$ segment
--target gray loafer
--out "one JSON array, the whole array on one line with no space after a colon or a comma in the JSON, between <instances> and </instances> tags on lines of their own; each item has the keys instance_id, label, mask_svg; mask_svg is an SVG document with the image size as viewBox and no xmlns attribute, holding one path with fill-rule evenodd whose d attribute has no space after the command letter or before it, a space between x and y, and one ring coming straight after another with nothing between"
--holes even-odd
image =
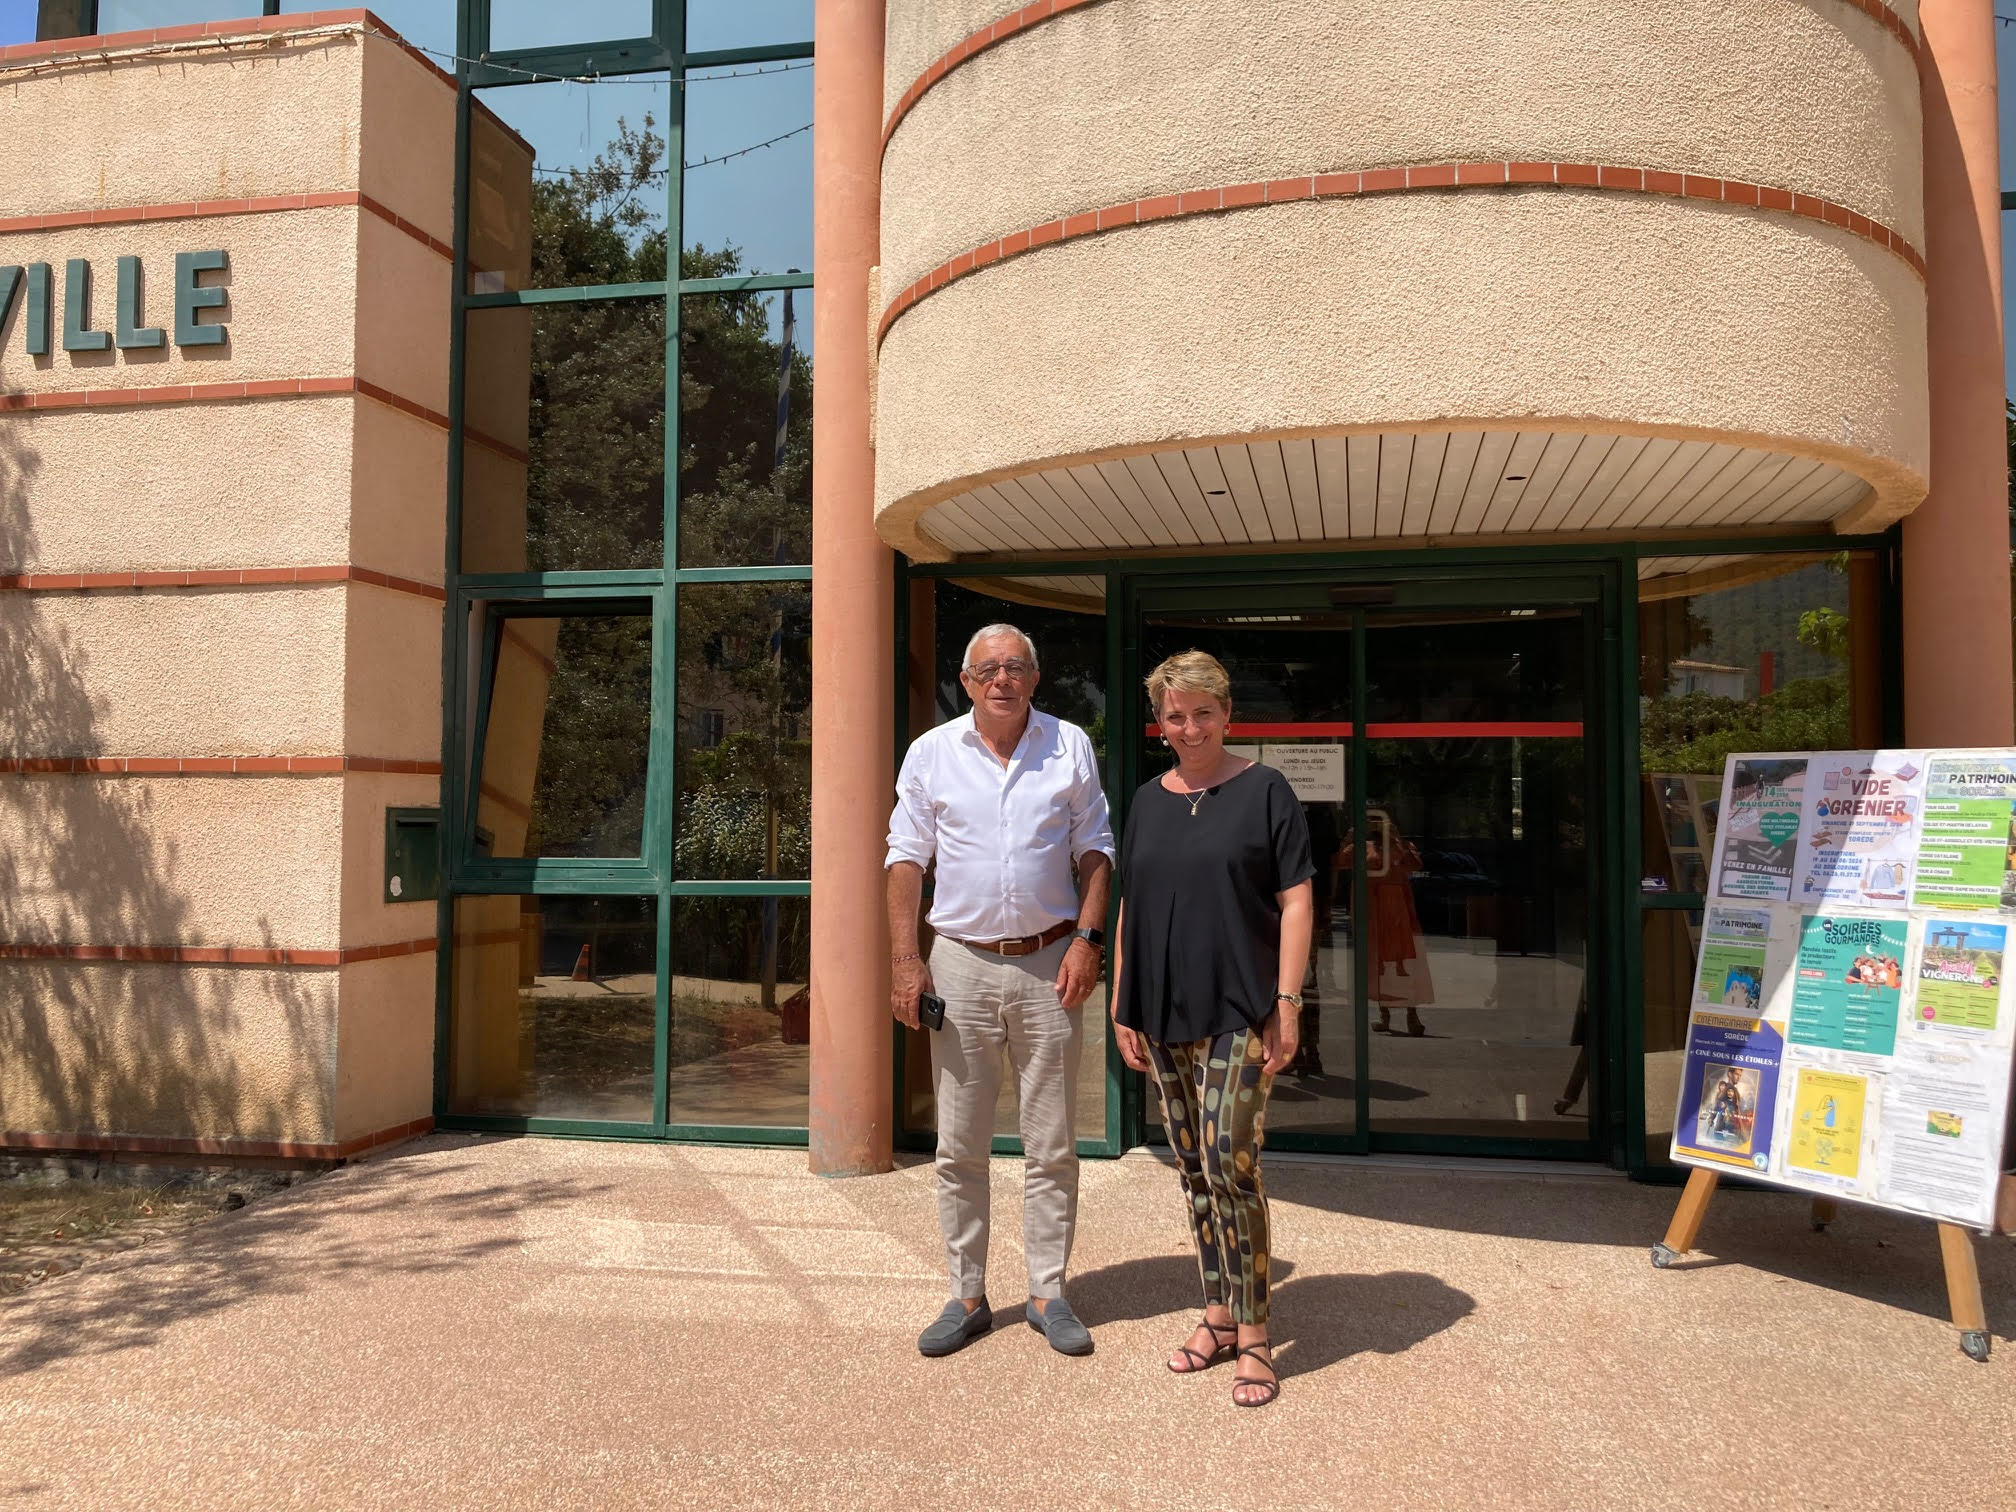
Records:
<instances>
[{"instance_id":1,"label":"gray loafer","mask_svg":"<svg viewBox=\"0 0 2016 1512\"><path fill-rule=\"evenodd\" d=\"M1044 1335L1053 1349L1065 1355L1080 1356L1092 1354L1094 1347L1092 1337L1083 1323L1078 1319L1067 1301L1060 1297L1049 1300L1044 1309L1039 1311L1033 1298L1026 1304L1025 1315L1031 1327Z\"/></svg>"},{"instance_id":2,"label":"gray loafer","mask_svg":"<svg viewBox=\"0 0 2016 1512\"><path fill-rule=\"evenodd\" d=\"M969 1312L958 1299L949 1302L937 1319L920 1334L917 1345L920 1353L928 1357L942 1357L955 1352L991 1329L994 1319L987 1303L983 1298L978 1307Z\"/></svg>"}]
</instances>

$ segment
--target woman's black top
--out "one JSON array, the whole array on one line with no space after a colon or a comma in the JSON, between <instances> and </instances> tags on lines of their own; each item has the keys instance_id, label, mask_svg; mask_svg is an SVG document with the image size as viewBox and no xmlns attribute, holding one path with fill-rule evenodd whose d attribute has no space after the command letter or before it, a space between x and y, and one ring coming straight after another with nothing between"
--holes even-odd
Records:
<instances>
[{"instance_id":1,"label":"woman's black top","mask_svg":"<svg viewBox=\"0 0 2016 1512\"><path fill-rule=\"evenodd\" d=\"M1124 909L1121 948L1121 991L1115 1021L1162 1043L1181 1043L1261 1025L1273 1010L1278 981L1280 917L1277 895L1314 875L1306 817L1287 779L1274 768L1255 764L1207 791L1197 804L1152 780L1138 789L1125 826L1119 869Z\"/></svg>"}]
</instances>

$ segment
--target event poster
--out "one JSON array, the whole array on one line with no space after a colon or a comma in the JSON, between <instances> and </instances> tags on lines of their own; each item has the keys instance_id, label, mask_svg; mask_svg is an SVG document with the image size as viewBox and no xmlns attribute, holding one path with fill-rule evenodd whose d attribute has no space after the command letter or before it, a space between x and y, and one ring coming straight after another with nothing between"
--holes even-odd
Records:
<instances>
[{"instance_id":1,"label":"event poster","mask_svg":"<svg viewBox=\"0 0 2016 1512\"><path fill-rule=\"evenodd\" d=\"M1675 1138L1675 1149L1703 1160L1765 1171L1769 1166L1774 1114L1784 1043L1776 1026L1764 1019L1704 1011L1696 1014L1690 1025Z\"/></svg>"},{"instance_id":2,"label":"event poster","mask_svg":"<svg viewBox=\"0 0 2016 1512\"><path fill-rule=\"evenodd\" d=\"M1932 917L1927 919L1918 966L1916 1022L1927 1026L1982 1035L1992 1034L1997 1029L2008 927L2005 923Z\"/></svg>"},{"instance_id":3,"label":"event poster","mask_svg":"<svg viewBox=\"0 0 2016 1512\"><path fill-rule=\"evenodd\" d=\"M1731 761L1722 808L1714 891L1724 898L1784 901L1790 898L1796 861L1808 760L1802 757L1733 757Z\"/></svg>"},{"instance_id":4,"label":"event poster","mask_svg":"<svg viewBox=\"0 0 2016 1512\"><path fill-rule=\"evenodd\" d=\"M1723 1007L1738 1012L1760 1012L1766 989L1766 971L1773 917L1769 909L1714 905L1705 910L1694 996L1695 1005Z\"/></svg>"},{"instance_id":5,"label":"event poster","mask_svg":"<svg viewBox=\"0 0 2016 1512\"><path fill-rule=\"evenodd\" d=\"M2016 834L2012 834L2012 816L2016 816L2016 753L1944 753L1928 758L1923 820L1912 901L1914 908L2016 909Z\"/></svg>"},{"instance_id":6,"label":"event poster","mask_svg":"<svg viewBox=\"0 0 2016 1512\"><path fill-rule=\"evenodd\" d=\"M1810 761L1804 788L1807 816L1793 901L1821 906L1901 907L1906 903L1917 846L1925 773L1922 751L1827 753Z\"/></svg>"},{"instance_id":7,"label":"event poster","mask_svg":"<svg viewBox=\"0 0 2016 1512\"><path fill-rule=\"evenodd\" d=\"M1835 1071L1809 1065L1796 1068L1789 1118L1789 1139L1786 1158L1788 1175L1795 1172L1807 1178L1820 1178L1821 1183L1847 1190L1858 1184L1861 1166L1861 1148L1869 1085L1868 1077L1852 1073Z\"/></svg>"},{"instance_id":8,"label":"event poster","mask_svg":"<svg viewBox=\"0 0 2016 1512\"><path fill-rule=\"evenodd\" d=\"M1909 924L1907 919L1815 914L1801 918L1788 1039L1794 1045L1886 1056L1894 1050L1903 989Z\"/></svg>"}]
</instances>

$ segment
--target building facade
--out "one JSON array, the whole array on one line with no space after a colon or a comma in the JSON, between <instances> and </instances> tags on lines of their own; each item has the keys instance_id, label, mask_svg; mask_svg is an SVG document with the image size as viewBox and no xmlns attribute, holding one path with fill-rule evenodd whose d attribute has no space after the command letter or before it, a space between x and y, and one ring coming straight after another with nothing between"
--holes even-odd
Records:
<instances>
[{"instance_id":1,"label":"building facade","mask_svg":"<svg viewBox=\"0 0 2016 1512\"><path fill-rule=\"evenodd\" d=\"M539 15L490 5L184 17L124 31L108 1L43 5L43 41L0 52L0 111L37 151L0 206L0 602L10 885L0 903L0 1144L332 1158L426 1127L805 1143L818 1170L871 1171L932 1137L925 1042L890 1026L880 865L893 766L906 740L960 711L956 666L971 629L1004 618L1031 630L1044 660L1038 702L1091 730L1116 810L1160 765L1141 678L1161 655L1199 645L1233 671L1236 743L1291 775L1321 853L1309 1062L1276 1091L1273 1142L1318 1151L1528 1155L1660 1168L1671 1116L1722 759L1730 750L2007 742L2012 710L1992 15L1976 0L1250 5L1229 16L1163 0L806 4L788 16L654 0ZM1106 1042L1094 999L1080 1101L1082 1150L1108 1155L1157 1136L1152 1103Z\"/></svg>"}]
</instances>

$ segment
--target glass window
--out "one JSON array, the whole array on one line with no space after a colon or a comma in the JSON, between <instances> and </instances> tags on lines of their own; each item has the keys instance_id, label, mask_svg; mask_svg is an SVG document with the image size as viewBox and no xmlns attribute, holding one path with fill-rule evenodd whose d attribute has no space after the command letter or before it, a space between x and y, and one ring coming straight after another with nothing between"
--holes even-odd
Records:
<instances>
[{"instance_id":1,"label":"glass window","mask_svg":"<svg viewBox=\"0 0 2016 1512\"><path fill-rule=\"evenodd\" d=\"M672 903L671 1026L668 1083L668 1119L675 1124L803 1128L807 1121L809 1046L809 901L803 897L746 899L680 898Z\"/></svg>"},{"instance_id":2,"label":"glass window","mask_svg":"<svg viewBox=\"0 0 2016 1512\"><path fill-rule=\"evenodd\" d=\"M106 34L224 20L256 18L263 14L262 0L99 0L96 33Z\"/></svg>"},{"instance_id":3,"label":"glass window","mask_svg":"<svg viewBox=\"0 0 2016 1512\"><path fill-rule=\"evenodd\" d=\"M1041 671L1034 706L1086 729L1100 757L1103 780L1108 736L1103 576L1073 575L999 579L912 579L909 604L909 728L913 737L966 712L971 705L958 678L967 642L975 631L993 623L1012 623L1025 631L1036 643ZM1077 1077L1076 1132L1080 1140L1103 1140L1106 1132L1107 1046L1106 984L1103 980L1080 1010L1083 1042ZM907 1130L929 1132L936 1126L931 1080L929 1030L905 1030L902 1107ZM997 1136L1016 1137L1019 1116L1013 1077L1004 1075L994 1123ZM928 953L932 937L928 925L919 933Z\"/></svg>"},{"instance_id":4,"label":"glass window","mask_svg":"<svg viewBox=\"0 0 2016 1512\"><path fill-rule=\"evenodd\" d=\"M1668 908L1647 908L1641 915L1643 990L1644 1106L1647 1164L1667 1164L1683 1064L1694 967L1699 944L1702 913Z\"/></svg>"},{"instance_id":5,"label":"glass window","mask_svg":"<svg viewBox=\"0 0 2016 1512\"><path fill-rule=\"evenodd\" d=\"M1881 561L1874 551L1644 559L1638 583L1642 870L1642 891L1694 895L1704 892L1721 779L1726 755L1745 750L1849 749L1879 745L1883 736L1881 669Z\"/></svg>"},{"instance_id":6,"label":"glass window","mask_svg":"<svg viewBox=\"0 0 2016 1512\"><path fill-rule=\"evenodd\" d=\"M680 414L679 559L681 567L802 564L810 562L812 450L812 314L810 289L767 293L697 296L682 300Z\"/></svg>"},{"instance_id":7,"label":"glass window","mask_svg":"<svg viewBox=\"0 0 2016 1512\"><path fill-rule=\"evenodd\" d=\"M469 573L649 568L662 566L664 531L664 302L648 299L481 309L469 312L464 414L461 570Z\"/></svg>"},{"instance_id":8,"label":"glass window","mask_svg":"<svg viewBox=\"0 0 2016 1512\"><path fill-rule=\"evenodd\" d=\"M559 48L605 41L631 40L649 37L653 30L653 0L571 0L559 5L551 0L490 0L490 47L494 52L538 47Z\"/></svg>"},{"instance_id":9,"label":"glass window","mask_svg":"<svg viewBox=\"0 0 2016 1512\"><path fill-rule=\"evenodd\" d=\"M810 586L804 582L696 584L680 589L678 612L678 810L675 825L675 875L684 880L809 877L810 817Z\"/></svg>"},{"instance_id":10,"label":"glass window","mask_svg":"<svg viewBox=\"0 0 2016 1512\"><path fill-rule=\"evenodd\" d=\"M665 127L672 118L670 76L657 73L613 76L586 83L568 80L482 89L472 119L470 148L469 291L478 294L523 289L657 281L666 277L665 211L669 203Z\"/></svg>"},{"instance_id":11,"label":"glass window","mask_svg":"<svg viewBox=\"0 0 2016 1512\"><path fill-rule=\"evenodd\" d=\"M640 857L642 850L652 684L651 620L648 614L541 616L506 612L490 626L492 673L478 787L476 853L494 858L565 857Z\"/></svg>"},{"instance_id":12,"label":"glass window","mask_svg":"<svg viewBox=\"0 0 2016 1512\"><path fill-rule=\"evenodd\" d=\"M812 270L812 72L809 59L791 62L694 71L687 75L684 139L683 236L686 252L701 260L710 271L686 270L685 276L720 276L732 272L776 273Z\"/></svg>"},{"instance_id":13,"label":"glass window","mask_svg":"<svg viewBox=\"0 0 2016 1512\"><path fill-rule=\"evenodd\" d=\"M687 0L687 51L695 52L810 41L814 34L814 0Z\"/></svg>"},{"instance_id":14,"label":"glass window","mask_svg":"<svg viewBox=\"0 0 2016 1512\"><path fill-rule=\"evenodd\" d=\"M653 897L504 895L463 896L456 900L449 1058L449 1110L460 1114L644 1122L652 1120L658 903Z\"/></svg>"}]
</instances>

